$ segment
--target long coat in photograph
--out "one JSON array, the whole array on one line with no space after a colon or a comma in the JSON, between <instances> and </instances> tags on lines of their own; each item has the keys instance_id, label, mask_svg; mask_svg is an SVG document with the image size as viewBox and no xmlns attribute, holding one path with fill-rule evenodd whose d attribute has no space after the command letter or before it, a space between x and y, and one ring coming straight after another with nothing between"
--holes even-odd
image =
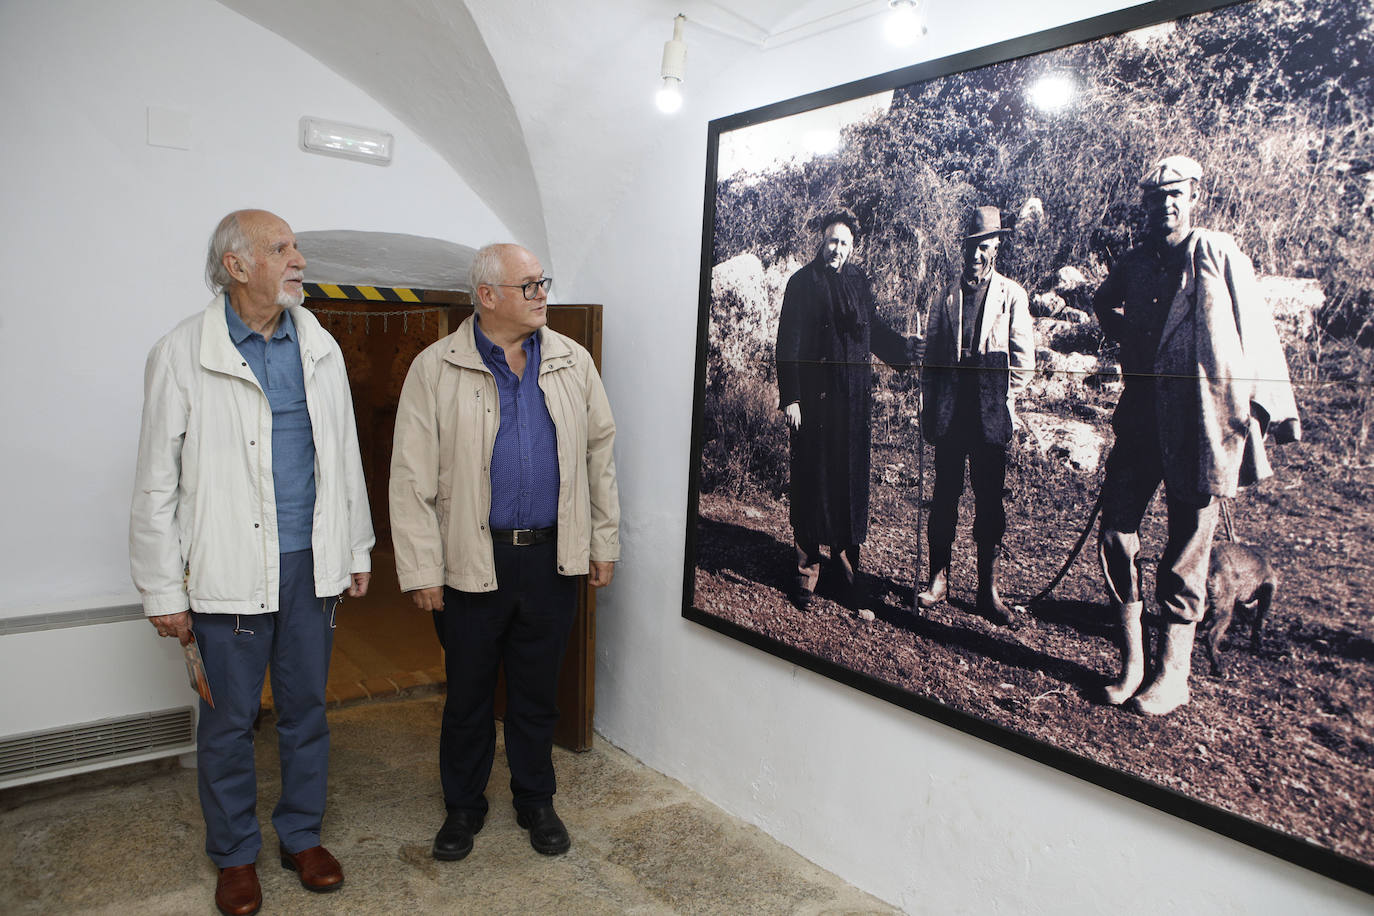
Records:
<instances>
[{"instance_id":1,"label":"long coat in photograph","mask_svg":"<svg viewBox=\"0 0 1374 916\"><path fill-rule=\"evenodd\" d=\"M1105 336L1121 344L1120 356L1125 385L1112 420L1117 440L1136 448L1142 412L1154 411L1165 482L1171 494L1197 499L1235 496L1238 487L1271 476L1262 441L1269 425L1279 443L1300 439L1300 424L1284 350L1251 263L1230 234L1195 228L1186 240L1186 263L1155 347L1149 347L1152 337L1144 330L1152 321L1144 302L1134 302L1124 287L1133 281L1135 264L1152 256L1142 247L1124 254L1095 297L1094 307Z\"/></svg>"},{"instance_id":2,"label":"long coat in photograph","mask_svg":"<svg viewBox=\"0 0 1374 916\"><path fill-rule=\"evenodd\" d=\"M1034 374L1034 336L1027 295L1022 286L994 271L991 276L977 335L976 358L960 364L960 342L962 338L963 302L962 284L957 280L948 294L931 307L928 321L927 344L922 377L922 390L924 402L923 434L928 442L937 443L951 432L960 371L978 371L979 393L979 416L958 418L960 422L976 422L984 443L1005 445L1012 439L1015 395L1027 386Z\"/></svg>"},{"instance_id":3,"label":"long coat in photograph","mask_svg":"<svg viewBox=\"0 0 1374 916\"><path fill-rule=\"evenodd\" d=\"M871 397L873 371L870 353L897 367L906 361L906 340L878 319L870 281L860 269L848 263L835 273L819 258L797 271L788 281L781 310L775 355L781 408L795 402L801 406L801 428L791 433L789 496L791 525L798 540L838 546L858 544L866 540L869 500Z\"/></svg>"}]
</instances>

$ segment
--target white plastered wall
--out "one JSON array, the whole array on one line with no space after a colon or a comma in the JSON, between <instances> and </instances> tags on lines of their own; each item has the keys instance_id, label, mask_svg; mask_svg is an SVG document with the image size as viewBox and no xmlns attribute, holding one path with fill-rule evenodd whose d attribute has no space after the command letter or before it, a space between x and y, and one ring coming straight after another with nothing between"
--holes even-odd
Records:
<instances>
[{"instance_id":1,"label":"white plastered wall","mask_svg":"<svg viewBox=\"0 0 1374 916\"><path fill-rule=\"evenodd\" d=\"M349 229L427 236L474 247L509 234L502 224L442 159L368 96L279 37L210 0L16 0L0 4L0 115L7 137L0 149L0 208L8 223L0 264L0 408L7 447L0 451L0 479L6 492L5 519L0 525L0 616L136 599L128 575L125 532L141 405L143 362L152 343L179 319L203 307L210 295L201 278L206 240L218 217L235 208L258 205L278 212L298 231ZM382 129L395 134L395 162L385 168L305 153L296 146L297 123L303 114ZM191 150L160 148L146 143L147 107L169 108L190 116Z\"/></svg>"},{"instance_id":2,"label":"white plastered wall","mask_svg":"<svg viewBox=\"0 0 1374 916\"><path fill-rule=\"evenodd\" d=\"M473 247L509 232L451 168L368 96L284 40L210 0L8 0L0 5L0 117L6 140L0 147L0 209L7 223L0 259L0 413L4 428L0 467L5 510L0 524L0 620L58 611L137 604L128 570L127 529L146 355L156 339L210 300L202 276L206 241L220 215L245 205L272 208L300 231L345 229L426 236ZM0 706L0 735L11 735L188 704L179 651L140 620L0 636L0 693L16 701ZM385 168L308 154L296 146L297 122L303 114L379 128L395 134L395 161ZM190 117L190 150L147 145L147 107L171 108Z\"/></svg>"},{"instance_id":3,"label":"white plastered wall","mask_svg":"<svg viewBox=\"0 0 1374 916\"><path fill-rule=\"evenodd\" d=\"M846 879L912 913L1367 913L1369 898L1325 878L778 660L680 618L680 610L707 120L877 73L1095 15L1125 4L1086 0L1045 5L991 0L980 5L933 4L928 44L913 58L882 47L872 29L852 28L717 67L712 37L688 25L689 63L684 111L660 122L658 141L647 155L628 154L623 169L604 176L584 174L583 187L545 189L544 200L574 205L548 214L552 246L563 273L575 278L571 299L605 302L605 380L617 415L624 554L615 582L598 600L597 728L605 737ZM542 125L561 138L557 161L534 158L540 176L580 172L574 132ZM643 105L651 105L652 71L644 78ZM563 114L569 128L583 117L574 106ZM586 162L607 156L601 147L586 152Z\"/></svg>"}]
</instances>

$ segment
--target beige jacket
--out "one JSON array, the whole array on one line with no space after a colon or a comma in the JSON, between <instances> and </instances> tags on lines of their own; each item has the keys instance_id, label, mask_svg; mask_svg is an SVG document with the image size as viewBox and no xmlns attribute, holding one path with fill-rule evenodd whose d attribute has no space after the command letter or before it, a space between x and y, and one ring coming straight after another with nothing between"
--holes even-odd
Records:
<instances>
[{"instance_id":1,"label":"beige jacket","mask_svg":"<svg viewBox=\"0 0 1374 916\"><path fill-rule=\"evenodd\" d=\"M1146 336L1132 331L1147 321L1135 315L1147 305L1123 294L1117 279L1117 264L1094 304L1105 334L1120 342L1125 387L1112 421L1119 441L1131 435L1143 410L1156 412L1164 478L1171 493L1233 498L1239 487L1273 475L1262 447L1266 431L1271 425L1278 443L1300 440L1298 413L1283 347L1250 262L1229 234L1194 228L1187 240L1187 262L1155 348L1150 350ZM1140 249L1132 249L1122 259L1136 257Z\"/></svg>"},{"instance_id":2,"label":"beige jacket","mask_svg":"<svg viewBox=\"0 0 1374 916\"><path fill-rule=\"evenodd\" d=\"M492 543L488 528L491 500L489 463L500 422L499 398L495 380L477 352L471 316L452 334L425 349L411 364L398 402L389 490L392 534L398 578L403 592L445 585L470 593L497 589ZM590 562L619 560L619 502L613 455L615 428L606 394L588 351L570 339L545 327L540 332L541 357L539 383L556 430L560 480L557 520L557 561L560 573L571 576L587 574Z\"/></svg>"},{"instance_id":3,"label":"beige jacket","mask_svg":"<svg viewBox=\"0 0 1374 916\"><path fill-rule=\"evenodd\" d=\"M1015 399L1034 376L1034 335L1026 290L1018 284L994 270L991 276L977 335L977 359L972 362L960 358L963 317L963 291L957 278L944 299L930 307L926 354L921 376L926 415L922 422L925 439L935 444L950 433L952 423L976 424L985 442L1003 444L1010 442L1016 424ZM979 385L979 416L954 417L961 372L976 372Z\"/></svg>"}]
</instances>

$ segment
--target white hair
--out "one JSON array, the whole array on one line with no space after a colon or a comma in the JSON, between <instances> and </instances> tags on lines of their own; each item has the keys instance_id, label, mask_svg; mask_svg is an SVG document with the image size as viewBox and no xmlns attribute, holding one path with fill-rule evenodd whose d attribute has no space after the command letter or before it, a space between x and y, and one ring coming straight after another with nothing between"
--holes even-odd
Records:
<instances>
[{"instance_id":1,"label":"white hair","mask_svg":"<svg viewBox=\"0 0 1374 916\"><path fill-rule=\"evenodd\" d=\"M208 246L205 273L206 282L213 292L220 293L230 285L232 278L223 263L224 255L232 252L244 260L249 270L253 269L255 263L252 254L252 245L242 226L240 216L244 211L240 210L229 213L221 219L213 232Z\"/></svg>"},{"instance_id":2,"label":"white hair","mask_svg":"<svg viewBox=\"0 0 1374 916\"><path fill-rule=\"evenodd\" d=\"M521 247L513 243L493 243L483 247L475 254L469 269L469 283L475 306L481 304L478 294L478 288L483 285L496 286L504 279L505 257L507 253Z\"/></svg>"}]
</instances>

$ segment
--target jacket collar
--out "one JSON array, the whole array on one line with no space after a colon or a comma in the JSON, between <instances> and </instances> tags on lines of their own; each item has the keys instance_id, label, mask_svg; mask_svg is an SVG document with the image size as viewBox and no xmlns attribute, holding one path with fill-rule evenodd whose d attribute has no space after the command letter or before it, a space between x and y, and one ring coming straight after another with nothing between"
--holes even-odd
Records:
<instances>
[{"instance_id":1,"label":"jacket collar","mask_svg":"<svg viewBox=\"0 0 1374 916\"><path fill-rule=\"evenodd\" d=\"M231 337L225 315L225 307L222 295L216 295L205 309L201 328L200 363L204 369L241 378L257 384L256 378L239 353ZM313 376L316 362L329 352L324 331L313 314L301 305L289 309L296 332L305 378Z\"/></svg>"},{"instance_id":2,"label":"jacket collar","mask_svg":"<svg viewBox=\"0 0 1374 916\"><path fill-rule=\"evenodd\" d=\"M989 278L987 292L982 311L982 321L977 338L980 352L984 350L988 339L994 326L994 319L1005 309L1009 294L1009 281L994 268ZM955 337L956 344L962 337L963 303L963 293L962 278L956 278L953 291L946 299L946 307L950 312L949 317L952 325L958 332Z\"/></svg>"},{"instance_id":3,"label":"jacket collar","mask_svg":"<svg viewBox=\"0 0 1374 916\"><path fill-rule=\"evenodd\" d=\"M490 373L477 350L473 328L476 315L468 317L450 337L450 343L443 357L446 361L464 368ZM540 374L569 365L574 352L563 336L545 327L538 330L541 357Z\"/></svg>"}]
</instances>

